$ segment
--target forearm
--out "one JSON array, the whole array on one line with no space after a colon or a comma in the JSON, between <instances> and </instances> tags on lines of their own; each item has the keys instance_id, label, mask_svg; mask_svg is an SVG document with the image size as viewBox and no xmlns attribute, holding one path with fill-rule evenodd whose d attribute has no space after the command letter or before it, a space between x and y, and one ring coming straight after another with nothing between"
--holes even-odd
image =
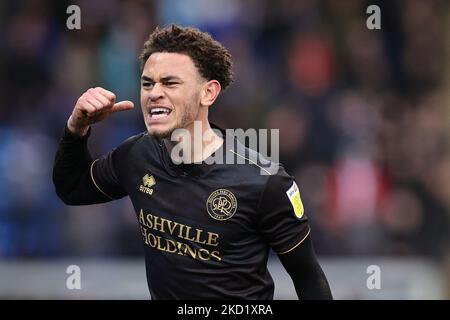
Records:
<instances>
[{"instance_id":1,"label":"forearm","mask_svg":"<svg viewBox=\"0 0 450 320\"><path fill-rule=\"evenodd\" d=\"M279 255L280 260L292 279L298 298L302 300L329 300L333 299L329 285L325 275L316 257L309 235L299 246L287 254Z\"/></svg>"},{"instance_id":2,"label":"forearm","mask_svg":"<svg viewBox=\"0 0 450 320\"><path fill-rule=\"evenodd\" d=\"M303 275L294 276L292 278L298 298L302 300L331 300L333 299L329 285L325 275L322 269L318 263L316 266L312 267L309 271L307 276Z\"/></svg>"},{"instance_id":3,"label":"forearm","mask_svg":"<svg viewBox=\"0 0 450 320\"><path fill-rule=\"evenodd\" d=\"M76 136L70 133L66 127L59 143L54 162L53 171L53 180L57 194L67 205L84 205L105 202L110 200L100 192L96 188L91 179L90 167L92 163L92 158L87 147L87 141L89 134L82 138Z\"/></svg>"}]
</instances>

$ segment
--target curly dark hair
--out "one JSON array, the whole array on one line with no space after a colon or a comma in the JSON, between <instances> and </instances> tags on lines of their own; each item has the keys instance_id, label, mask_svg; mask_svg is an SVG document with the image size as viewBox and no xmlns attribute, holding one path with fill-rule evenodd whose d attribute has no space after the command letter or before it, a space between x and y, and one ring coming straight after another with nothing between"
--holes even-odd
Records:
<instances>
[{"instance_id":1,"label":"curly dark hair","mask_svg":"<svg viewBox=\"0 0 450 320\"><path fill-rule=\"evenodd\" d=\"M210 34L203 32L196 28L188 27L182 27L172 24L171 26L160 29L158 27L150 34L149 39L145 42L144 47L139 57L142 69L147 60L153 53L160 52L165 52L182 53L188 55L193 61L202 76L208 80L217 80L220 84L223 90L229 86L233 82L232 61L231 56L227 49L217 41L212 38Z\"/></svg>"}]
</instances>

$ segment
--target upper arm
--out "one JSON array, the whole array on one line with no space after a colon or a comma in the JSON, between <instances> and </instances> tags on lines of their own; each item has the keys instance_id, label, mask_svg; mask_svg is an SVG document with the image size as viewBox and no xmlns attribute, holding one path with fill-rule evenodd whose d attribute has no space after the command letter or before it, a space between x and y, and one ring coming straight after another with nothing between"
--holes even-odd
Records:
<instances>
[{"instance_id":1,"label":"upper arm","mask_svg":"<svg viewBox=\"0 0 450 320\"><path fill-rule=\"evenodd\" d=\"M280 171L275 175L270 176L261 195L258 207L258 230L267 242L276 253L280 254L289 252L301 243L306 238L310 231L308 221L304 211L298 187L293 177L289 176L281 166Z\"/></svg>"},{"instance_id":2,"label":"upper arm","mask_svg":"<svg viewBox=\"0 0 450 320\"><path fill-rule=\"evenodd\" d=\"M128 194L128 193L125 187L125 180L127 176L127 170L131 158L130 155L133 147L142 135L137 135L128 139L112 151L100 158L95 160L91 165L90 172L90 176L95 187L104 195L111 200L122 198Z\"/></svg>"},{"instance_id":3,"label":"upper arm","mask_svg":"<svg viewBox=\"0 0 450 320\"><path fill-rule=\"evenodd\" d=\"M281 168L278 174L269 177L261 197L258 211L259 217L258 225L261 233L271 247L278 255L282 264L291 277L295 286L298 297L302 299L332 299L331 291L326 278L318 262L313 249L308 221L301 201L300 192L293 178Z\"/></svg>"},{"instance_id":4,"label":"upper arm","mask_svg":"<svg viewBox=\"0 0 450 320\"><path fill-rule=\"evenodd\" d=\"M133 136L121 144L115 149L102 157L93 161L91 156L87 147L87 140L91 132L91 128L85 137L80 138L72 134L65 128L55 156L53 171L53 180L57 194L67 205L86 205L107 202L128 195L123 185L122 172L127 163L127 156L131 148L141 135Z\"/></svg>"},{"instance_id":5,"label":"upper arm","mask_svg":"<svg viewBox=\"0 0 450 320\"><path fill-rule=\"evenodd\" d=\"M121 182L119 178L119 171L120 169L115 166L115 159L117 155L114 149L106 155L100 158L93 161L90 167L89 173L91 181L97 190L107 198L110 200L118 199L125 196L127 193Z\"/></svg>"}]
</instances>

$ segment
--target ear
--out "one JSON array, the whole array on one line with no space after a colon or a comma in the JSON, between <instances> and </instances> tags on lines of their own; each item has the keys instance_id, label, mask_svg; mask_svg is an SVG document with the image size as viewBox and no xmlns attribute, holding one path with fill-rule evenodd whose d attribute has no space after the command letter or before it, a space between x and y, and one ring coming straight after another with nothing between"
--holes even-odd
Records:
<instances>
[{"instance_id":1,"label":"ear","mask_svg":"<svg viewBox=\"0 0 450 320\"><path fill-rule=\"evenodd\" d=\"M203 106L209 107L210 106L214 103L218 96L221 90L221 86L219 82L216 80L211 80L209 81L203 85L203 86L200 104Z\"/></svg>"}]
</instances>

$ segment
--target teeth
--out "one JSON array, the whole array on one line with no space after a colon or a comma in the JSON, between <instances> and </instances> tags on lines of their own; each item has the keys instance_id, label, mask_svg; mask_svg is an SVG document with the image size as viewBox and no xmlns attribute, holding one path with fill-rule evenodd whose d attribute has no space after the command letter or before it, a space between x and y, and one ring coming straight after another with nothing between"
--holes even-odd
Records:
<instances>
[{"instance_id":1,"label":"teeth","mask_svg":"<svg viewBox=\"0 0 450 320\"><path fill-rule=\"evenodd\" d=\"M150 114L152 118L160 118L165 117L169 115L171 111L169 108L161 107L157 107L150 110Z\"/></svg>"},{"instance_id":2,"label":"teeth","mask_svg":"<svg viewBox=\"0 0 450 320\"><path fill-rule=\"evenodd\" d=\"M160 113L169 113L171 110L167 108L162 107L159 107L151 109L151 114Z\"/></svg>"}]
</instances>

